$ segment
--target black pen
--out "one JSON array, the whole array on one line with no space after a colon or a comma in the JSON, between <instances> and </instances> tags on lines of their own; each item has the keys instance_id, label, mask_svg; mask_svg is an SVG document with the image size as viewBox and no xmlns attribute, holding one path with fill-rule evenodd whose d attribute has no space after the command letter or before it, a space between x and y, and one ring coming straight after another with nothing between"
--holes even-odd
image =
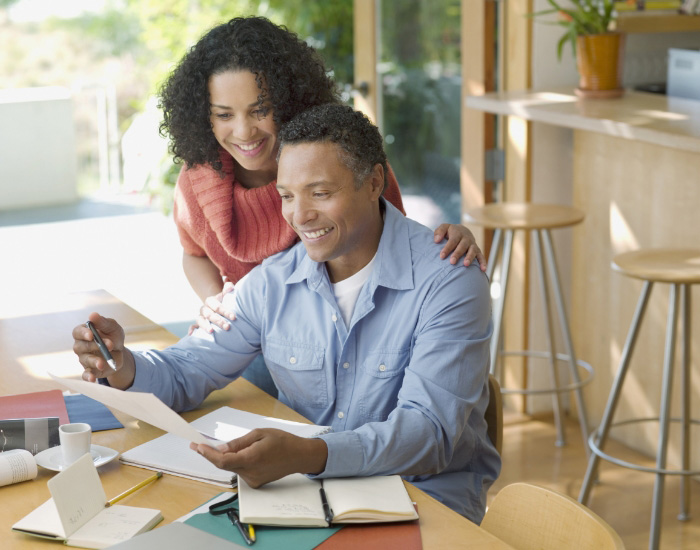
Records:
<instances>
[{"instance_id":1,"label":"black pen","mask_svg":"<svg viewBox=\"0 0 700 550\"><path fill-rule=\"evenodd\" d=\"M320 495L322 502L325 516L325 520L328 524L330 526L333 520L333 512L328 502L326 494L323 485L323 480L321 480Z\"/></svg>"},{"instance_id":2,"label":"black pen","mask_svg":"<svg viewBox=\"0 0 700 550\"><path fill-rule=\"evenodd\" d=\"M90 329L94 337L95 342L98 346L103 357L111 369L113 369L116 373L116 364L110 352L107 348L94 325L89 320L85 324L86 327Z\"/></svg>"},{"instance_id":3,"label":"black pen","mask_svg":"<svg viewBox=\"0 0 700 550\"><path fill-rule=\"evenodd\" d=\"M249 546L253 544L255 540L244 527L241 521L237 511L235 508L232 507L227 510L227 514L232 523L237 527L240 533L244 540Z\"/></svg>"}]
</instances>

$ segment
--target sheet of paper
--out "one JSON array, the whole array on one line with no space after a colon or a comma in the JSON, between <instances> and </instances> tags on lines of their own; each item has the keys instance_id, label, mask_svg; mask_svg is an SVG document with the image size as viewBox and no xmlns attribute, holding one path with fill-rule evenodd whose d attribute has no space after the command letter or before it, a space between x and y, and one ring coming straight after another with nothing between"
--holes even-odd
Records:
<instances>
[{"instance_id":1,"label":"sheet of paper","mask_svg":"<svg viewBox=\"0 0 700 550\"><path fill-rule=\"evenodd\" d=\"M122 391L111 387L79 380L61 378L49 373L52 379L71 390L88 396L106 405L175 435L196 443L211 444L210 440L200 433L178 414L167 406L154 395L150 393Z\"/></svg>"},{"instance_id":2,"label":"sheet of paper","mask_svg":"<svg viewBox=\"0 0 700 550\"><path fill-rule=\"evenodd\" d=\"M47 483L60 518L67 539L105 507L106 497L91 455L86 453L74 463L51 479Z\"/></svg>"}]
</instances>

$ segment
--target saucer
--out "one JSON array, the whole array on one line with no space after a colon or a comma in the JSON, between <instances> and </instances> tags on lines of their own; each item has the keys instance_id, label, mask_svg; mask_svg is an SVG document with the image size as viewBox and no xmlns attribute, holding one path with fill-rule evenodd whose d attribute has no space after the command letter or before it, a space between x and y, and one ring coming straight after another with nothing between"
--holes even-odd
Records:
<instances>
[{"instance_id":1,"label":"saucer","mask_svg":"<svg viewBox=\"0 0 700 550\"><path fill-rule=\"evenodd\" d=\"M44 468L55 471L60 471L68 467L63 461L62 453L60 445L45 450L39 453L34 457L38 465ZM109 448L93 444L90 449L90 453L93 459L95 466L98 467L111 461L120 454L116 451Z\"/></svg>"}]
</instances>

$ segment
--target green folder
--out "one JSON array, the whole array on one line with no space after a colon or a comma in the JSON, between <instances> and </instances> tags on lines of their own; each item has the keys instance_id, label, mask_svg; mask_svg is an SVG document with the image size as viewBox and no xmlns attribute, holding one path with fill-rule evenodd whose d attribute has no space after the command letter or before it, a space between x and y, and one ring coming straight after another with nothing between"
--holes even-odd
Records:
<instances>
[{"instance_id":1,"label":"green folder","mask_svg":"<svg viewBox=\"0 0 700 550\"><path fill-rule=\"evenodd\" d=\"M255 550L276 550L283 548L287 550L311 550L340 530L341 526L328 527L324 528L292 527L255 526L256 542L251 548ZM185 523L240 545L247 546L240 533L225 514L216 516L209 513L201 513L188 518ZM238 507L237 501L234 507Z\"/></svg>"}]
</instances>

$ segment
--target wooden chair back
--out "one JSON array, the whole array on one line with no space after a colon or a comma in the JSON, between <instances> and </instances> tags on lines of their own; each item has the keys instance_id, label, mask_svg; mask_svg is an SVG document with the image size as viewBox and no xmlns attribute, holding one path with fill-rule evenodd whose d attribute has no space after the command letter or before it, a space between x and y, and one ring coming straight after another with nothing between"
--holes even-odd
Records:
<instances>
[{"instance_id":1,"label":"wooden chair back","mask_svg":"<svg viewBox=\"0 0 700 550\"><path fill-rule=\"evenodd\" d=\"M503 409L501 392L499 383L493 375L489 374L488 386L489 388L489 402L485 413L485 417L487 425L487 434L500 455L502 451L503 429Z\"/></svg>"},{"instance_id":2,"label":"wooden chair back","mask_svg":"<svg viewBox=\"0 0 700 550\"><path fill-rule=\"evenodd\" d=\"M524 483L514 483L503 488L496 496L485 514L481 527L518 550L559 550L569 548L580 550L624 550L624 544L616 532L601 518L586 507L570 497L543 487Z\"/></svg>"}]
</instances>

